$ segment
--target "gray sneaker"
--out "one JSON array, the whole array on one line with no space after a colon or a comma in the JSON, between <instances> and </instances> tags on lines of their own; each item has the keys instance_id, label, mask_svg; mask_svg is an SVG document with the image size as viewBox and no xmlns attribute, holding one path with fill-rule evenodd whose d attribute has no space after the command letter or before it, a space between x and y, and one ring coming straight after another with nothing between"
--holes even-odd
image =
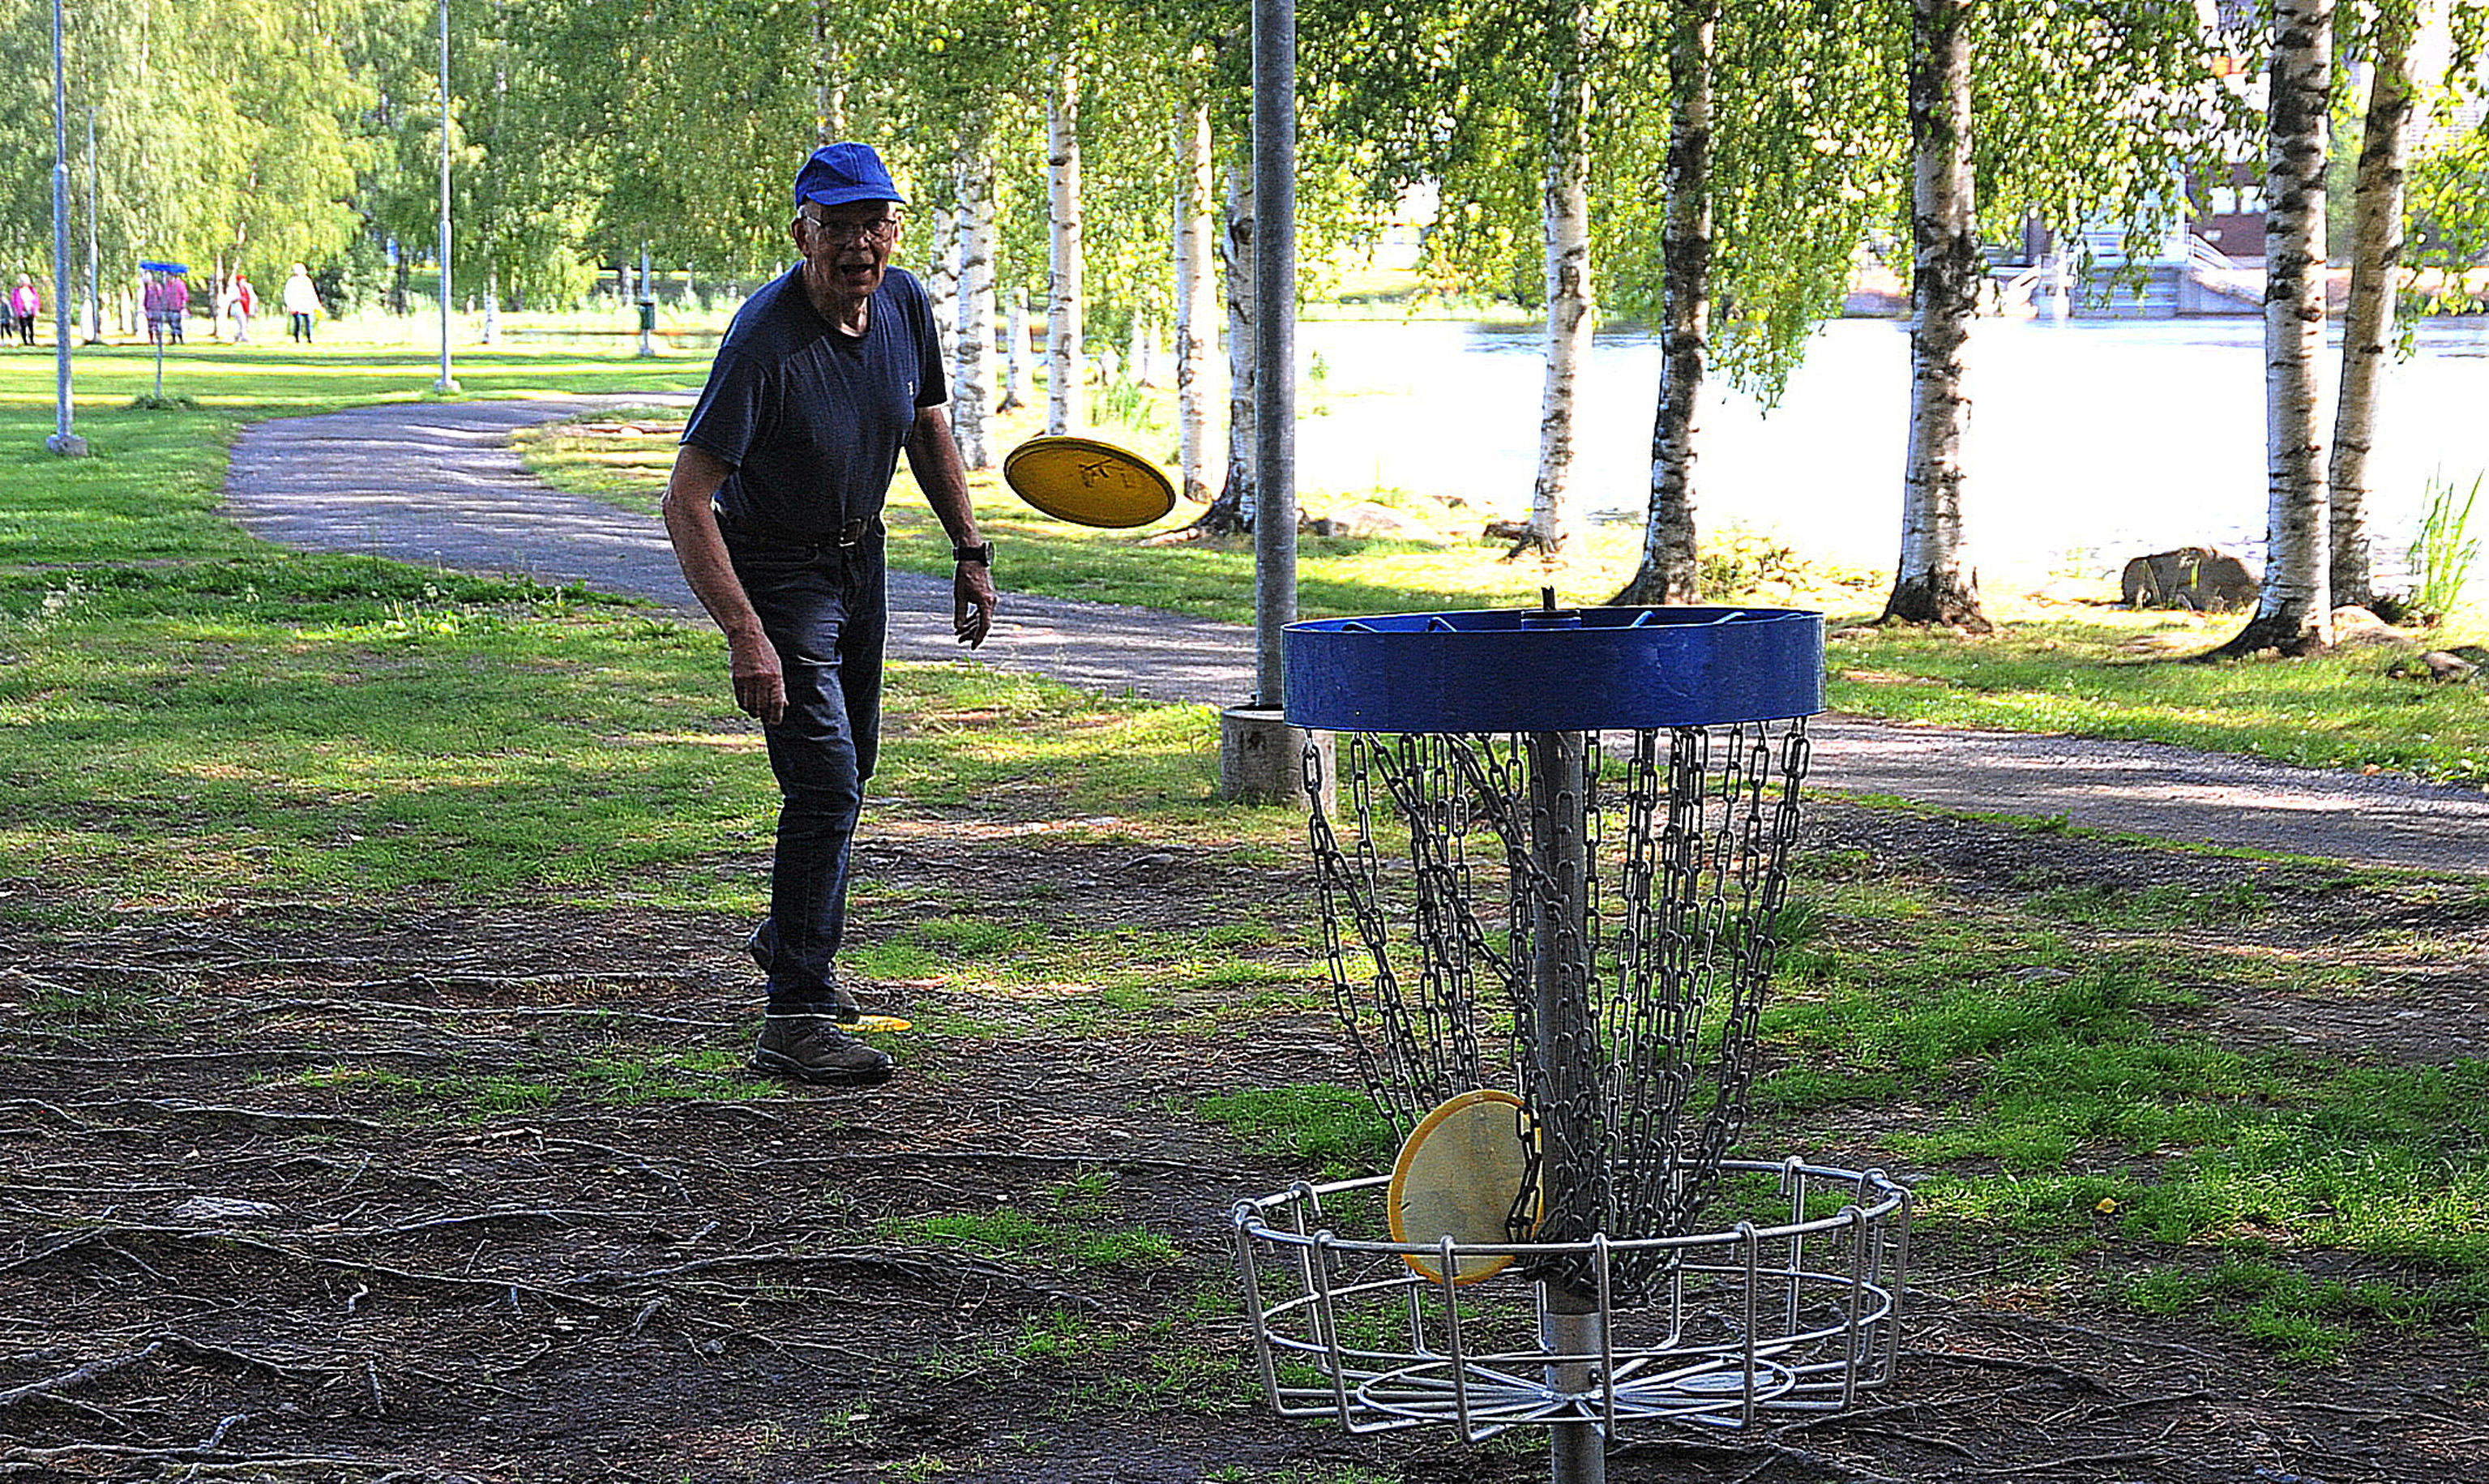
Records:
<instances>
[{"instance_id":1,"label":"gray sneaker","mask_svg":"<svg viewBox=\"0 0 2489 1484\"><path fill-rule=\"evenodd\" d=\"M848 1034L828 1016L807 1015L766 1015L752 1057L754 1067L810 1082L840 1086L870 1087L888 1082L896 1069L892 1057Z\"/></svg>"},{"instance_id":2,"label":"gray sneaker","mask_svg":"<svg viewBox=\"0 0 2489 1484\"><path fill-rule=\"evenodd\" d=\"M747 938L744 949L764 974L770 972L774 961L776 940L771 920L765 917ZM861 1004L842 985L833 979L826 986L835 1006L830 1014L839 1022L851 1025L862 1017Z\"/></svg>"}]
</instances>

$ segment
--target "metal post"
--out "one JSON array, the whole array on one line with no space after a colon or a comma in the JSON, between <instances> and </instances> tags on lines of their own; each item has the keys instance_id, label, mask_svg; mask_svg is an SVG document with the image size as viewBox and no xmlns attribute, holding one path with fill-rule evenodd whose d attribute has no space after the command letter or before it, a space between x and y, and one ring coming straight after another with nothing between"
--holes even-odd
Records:
<instances>
[{"instance_id":1,"label":"metal post","mask_svg":"<svg viewBox=\"0 0 2489 1484\"><path fill-rule=\"evenodd\" d=\"M452 374L451 350L451 281L450 128L451 100L448 0L440 0L440 61L441 134L439 243L440 340L440 374L435 389L447 394L460 389Z\"/></svg>"},{"instance_id":2,"label":"metal post","mask_svg":"<svg viewBox=\"0 0 2489 1484\"><path fill-rule=\"evenodd\" d=\"M638 355L644 358L654 355L652 340L655 300L650 281L650 259L647 245L644 243L640 260L638 314L639 322Z\"/></svg>"},{"instance_id":3,"label":"metal post","mask_svg":"<svg viewBox=\"0 0 2489 1484\"><path fill-rule=\"evenodd\" d=\"M86 110L86 155L90 173L88 251L87 258L87 343L99 343L102 338L100 282L100 252L98 237L98 204L100 197L99 173L96 155L95 109L91 103Z\"/></svg>"},{"instance_id":4,"label":"metal post","mask_svg":"<svg viewBox=\"0 0 2489 1484\"><path fill-rule=\"evenodd\" d=\"M1524 742L1530 773L1531 860L1541 895L1533 927L1531 1004L1536 1032L1532 1053L1541 1093L1539 1127L1549 1215L1595 1213L1606 1208L1598 1196L1596 1156L1568 1117L1600 1096L1599 1065L1604 1054L1590 1012L1588 955L1588 856L1587 810L1588 736L1581 731L1528 732ZM1588 1397L1595 1385L1604 1327L1595 1285L1548 1281L1540 1283L1542 1346L1550 1356L1543 1378L1551 1390L1579 1397L1581 1420L1554 1423L1549 1437L1553 1484L1604 1484L1605 1442ZM1539 1241L1582 1241L1593 1235L1569 1221L1542 1223ZM1540 622L1579 624L1579 614L1546 614Z\"/></svg>"},{"instance_id":5,"label":"metal post","mask_svg":"<svg viewBox=\"0 0 2489 1484\"><path fill-rule=\"evenodd\" d=\"M1254 184L1256 413L1255 495L1257 699L1262 706L1283 705L1282 629L1296 617L1296 495L1294 482L1295 161L1296 14L1294 0L1255 0L1253 12L1253 180Z\"/></svg>"},{"instance_id":6,"label":"metal post","mask_svg":"<svg viewBox=\"0 0 2489 1484\"><path fill-rule=\"evenodd\" d=\"M72 432L73 407L69 300L69 227L68 207L69 174L66 159L66 106L64 33L62 0L54 0L52 21L56 161L53 174L54 255L52 292L56 328L56 431L44 442L49 451L65 457L82 456L88 452L86 442Z\"/></svg>"}]
</instances>

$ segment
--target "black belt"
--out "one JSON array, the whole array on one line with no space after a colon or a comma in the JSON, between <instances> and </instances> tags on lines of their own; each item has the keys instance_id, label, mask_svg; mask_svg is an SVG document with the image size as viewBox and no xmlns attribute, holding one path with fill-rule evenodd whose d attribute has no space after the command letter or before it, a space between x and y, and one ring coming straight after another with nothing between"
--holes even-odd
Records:
<instances>
[{"instance_id":1,"label":"black belt","mask_svg":"<svg viewBox=\"0 0 2489 1484\"><path fill-rule=\"evenodd\" d=\"M796 537L754 530L730 522L721 504L713 501L712 508L722 530L731 539L755 545L796 550L845 549L858 547L880 528L878 518L862 518L850 521L829 532Z\"/></svg>"}]
</instances>

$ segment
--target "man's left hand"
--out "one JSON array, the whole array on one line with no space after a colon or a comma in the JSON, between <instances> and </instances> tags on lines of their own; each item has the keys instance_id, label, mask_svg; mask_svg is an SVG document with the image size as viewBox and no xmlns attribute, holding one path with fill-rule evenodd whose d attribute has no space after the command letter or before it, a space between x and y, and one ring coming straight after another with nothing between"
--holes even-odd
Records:
<instances>
[{"instance_id":1,"label":"man's left hand","mask_svg":"<svg viewBox=\"0 0 2489 1484\"><path fill-rule=\"evenodd\" d=\"M997 600L988 566L981 562L965 562L958 565L955 575L955 634L958 641L973 648L981 646L990 630Z\"/></svg>"}]
</instances>

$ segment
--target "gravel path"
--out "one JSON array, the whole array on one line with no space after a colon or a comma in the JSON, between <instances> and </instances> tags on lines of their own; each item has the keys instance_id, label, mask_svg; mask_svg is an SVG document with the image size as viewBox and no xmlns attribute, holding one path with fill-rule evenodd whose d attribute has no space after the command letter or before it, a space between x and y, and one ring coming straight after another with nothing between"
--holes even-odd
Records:
<instances>
[{"instance_id":1,"label":"gravel path","mask_svg":"<svg viewBox=\"0 0 2489 1484\"><path fill-rule=\"evenodd\" d=\"M506 442L512 429L606 406L682 400L641 395L627 398L386 405L255 424L237 441L225 494L227 512L251 533L299 548L355 551L462 569L508 572L642 597L700 616L659 527L596 500L551 492L528 476ZM1832 790L1895 796L1948 808L2044 818L2172 840L2489 877L2489 793L2388 775L2362 777L2148 744L1903 727L1830 715L1816 722L1813 783ZM1250 699L1254 665L1248 628L1151 611L1007 593L996 635L974 659L1103 692L1227 706ZM930 578L892 574L893 657L928 661L963 655L949 636L950 587Z\"/></svg>"}]
</instances>

